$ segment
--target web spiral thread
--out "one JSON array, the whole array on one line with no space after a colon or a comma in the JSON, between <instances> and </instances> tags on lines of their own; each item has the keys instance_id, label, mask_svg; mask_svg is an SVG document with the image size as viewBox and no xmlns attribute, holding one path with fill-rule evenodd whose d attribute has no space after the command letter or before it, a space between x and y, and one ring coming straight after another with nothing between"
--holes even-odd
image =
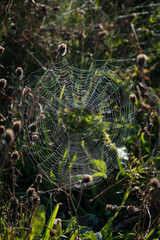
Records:
<instances>
[{"instance_id":1,"label":"web spiral thread","mask_svg":"<svg viewBox=\"0 0 160 240\"><path fill-rule=\"evenodd\" d=\"M133 110L129 97L130 92L127 80L121 79L121 71L120 67L111 68L106 64L100 67L93 65L87 70L78 69L68 65L66 62L61 62L54 65L50 65L44 68L41 75L34 74L26 81L27 93L24 100L25 102L24 112L25 118L29 120L26 123L26 136L27 152L38 171L41 171L44 177L47 176L61 186L66 186L70 184L74 187L79 187L83 182L84 177L90 175L94 182L98 183L100 179L105 178L114 170L117 165L117 160L119 157L119 149L124 149L125 143L129 135L129 132L132 127ZM31 132L31 124L35 123L36 129Z\"/></svg>"}]
</instances>

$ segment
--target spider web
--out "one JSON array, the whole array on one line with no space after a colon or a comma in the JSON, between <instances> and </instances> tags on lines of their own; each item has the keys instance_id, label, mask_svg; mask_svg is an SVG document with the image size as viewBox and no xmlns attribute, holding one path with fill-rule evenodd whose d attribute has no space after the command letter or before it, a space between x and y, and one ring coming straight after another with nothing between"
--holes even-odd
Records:
<instances>
[{"instance_id":1,"label":"spider web","mask_svg":"<svg viewBox=\"0 0 160 240\"><path fill-rule=\"evenodd\" d=\"M100 67L96 64L92 65L87 71L70 66L64 61L55 64L51 64L31 75L26 82L26 89L28 89L24 95L24 114L26 129L26 137L27 153L38 170L42 173L45 178L47 176L61 186L68 186L69 184L73 187L79 187L83 184L83 179L86 175L90 175L94 183L98 183L102 178L106 178L116 167L120 156L120 152L125 151L125 143L129 136L129 132L132 127L133 108L129 98L130 91L127 80L121 80L122 72L121 70L122 66L114 67L105 63ZM36 126L36 130L31 133L30 126L33 122ZM87 186L92 185L89 182Z\"/></svg>"}]
</instances>

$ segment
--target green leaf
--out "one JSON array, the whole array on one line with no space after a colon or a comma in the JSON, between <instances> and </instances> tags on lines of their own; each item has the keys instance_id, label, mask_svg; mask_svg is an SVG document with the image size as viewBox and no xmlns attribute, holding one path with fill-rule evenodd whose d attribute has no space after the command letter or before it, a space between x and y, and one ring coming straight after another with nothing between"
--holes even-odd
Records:
<instances>
[{"instance_id":1,"label":"green leaf","mask_svg":"<svg viewBox=\"0 0 160 240\"><path fill-rule=\"evenodd\" d=\"M78 228L71 237L70 240L75 240L78 235Z\"/></svg>"},{"instance_id":2,"label":"green leaf","mask_svg":"<svg viewBox=\"0 0 160 240\"><path fill-rule=\"evenodd\" d=\"M73 231L74 228L76 228L77 224L76 218L74 217L73 217L69 220L65 234L71 231Z\"/></svg>"},{"instance_id":3,"label":"green leaf","mask_svg":"<svg viewBox=\"0 0 160 240\"><path fill-rule=\"evenodd\" d=\"M89 161L92 163L96 168L97 166L97 169L101 172L106 173L106 169L107 171L106 167L106 163L104 161L96 159L93 159Z\"/></svg>"},{"instance_id":4,"label":"green leaf","mask_svg":"<svg viewBox=\"0 0 160 240\"><path fill-rule=\"evenodd\" d=\"M134 233L127 233L129 234L125 234L119 235L115 237L114 236L114 240L124 239L123 240L125 239L126 240L132 239L130 238L136 237L136 234Z\"/></svg>"},{"instance_id":5,"label":"green leaf","mask_svg":"<svg viewBox=\"0 0 160 240\"><path fill-rule=\"evenodd\" d=\"M60 101L61 101L64 93L65 87L65 85L64 85L60 94Z\"/></svg>"},{"instance_id":6,"label":"green leaf","mask_svg":"<svg viewBox=\"0 0 160 240\"><path fill-rule=\"evenodd\" d=\"M30 237L30 240L34 239L34 237L38 238L40 235L44 227L44 224L42 222L46 223L45 222L45 210L44 205L39 205L37 209L35 215L36 216L33 221L33 225ZM38 218L42 221L40 221L36 218Z\"/></svg>"},{"instance_id":7,"label":"green leaf","mask_svg":"<svg viewBox=\"0 0 160 240\"><path fill-rule=\"evenodd\" d=\"M117 159L119 170L123 177L124 174L125 176L125 172L122 166L120 158L119 158L117 154Z\"/></svg>"},{"instance_id":8,"label":"green leaf","mask_svg":"<svg viewBox=\"0 0 160 240\"><path fill-rule=\"evenodd\" d=\"M112 238L112 225L114 220L119 213L122 207L121 207L120 208L119 207L113 217L110 218L107 223L102 229L101 232L102 232L103 240L111 240ZM124 205L129 195L130 191L129 189L128 189L125 194L123 198L123 200L121 206L122 206Z\"/></svg>"},{"instance_id":9,"label":"green leaf","mask_svg":"<svg viewBox=\"0 0 160 240\"><path fill-rule=\"evenodd\" d=\"M53 226L55 219L56 218L60 203L58 203L55 207L49 220L48 225L47 223L48 228L46 228L46 230L44 240L48 240L50 236L50 228L52 231L53 227Z\"/></svg>"},{"instance_id":10,"label":"green leaf","mask_svg":"<svg viewBox=\"0 0 160 240\"><path fill-rule=\"evenodd\" d=\"M147 235L145 238L146 240L151 238L149 237L154 233L155 229L152 229Z\"/></svg>"},{"instance_id":11,"label":"green leaf","mask_svg":"<svg viewBox=\"0 0 160 240\"><path fill-rule=\"evenodd\" d=\"M102 173L104 172L98 172L100 173L96 173L92 175L93 179L95 177L103 177L105 180L107 178L106 174Z\"/></svg>"},{"instance_id":12,"label":"green leaf","mask_svg":"<svg viewBox=\"0 0 160 240\"><path fill-rule=\"evenodd\" d=\"M80 234L80 238L82 239L91 240L97 240L97 239L93 231L88 232L83 234Z\"/></svg>"}]
</instances>

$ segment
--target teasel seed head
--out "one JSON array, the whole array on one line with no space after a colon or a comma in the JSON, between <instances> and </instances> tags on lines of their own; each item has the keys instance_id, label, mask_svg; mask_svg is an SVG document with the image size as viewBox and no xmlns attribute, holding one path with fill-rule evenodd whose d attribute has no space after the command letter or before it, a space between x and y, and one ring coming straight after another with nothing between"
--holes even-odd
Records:
<instances>
[{"instance_id":1,"label":"teasel seed head","mask_svg":"<svg viewBox=\"0 0 160 240\"><path fill-rule=\"evenodd\" d=\"M18 151L16 151L11 154L11 159L15 161L17 161L19 159L19 155Z\"/></svg>"},{"instance_id":2,"label":"teasel seed head","mask_svg":"<svg viewBox=\"0 0 160 240\"><path fill-rule=\"evenodd\" d=\"M5 133L4 139L6 144L8 145L12 143L14 139L14 133L12 129L7 129Z\"/></svg>"},{"instance_id":3,"label":"teasel seed head","mask_svg":"<svg viewBox=\"0 0 160 240\"><path fill-rule=\"evenodd\" d=\"M56 232L53 228L50 232L50 236L52 237L56 236Z\"/></svg>"},{"instance_id":4,"label":"teasel seed head","mask_svg":"<svg viewBox=\"0 0 160 240\"><path fill-rule=\"evenodd\" d=\"M135 186L134 189L136 192L140 192L141 190L139 186Z\"/></svg>"},{"instance_id":5,"label":"teasel seed head","mask_svg":"<svg viewBox=\"0 0 160 240\"><path fill-rule=\"evenodd\" d=\"M138 65L142 66L147 62L148 58L145 54L139 54L136 59Z\"/></svg>"},{"instance_id":6,"label":"teasel seed head","mask_svg":"<svg viewBox=\"0 0 160 240\"><path fill-rule=\"evenodd\" d=\"M40 116L40 120L45 120L45 118L46 118L44 114L41 114Z\"/></svg>"},{"instance_id":7,"label":"teasel seed head","mask_svg":"<svg viewBox=\"0 0 160 240\"><path fill-rule=\"evenodd\" d=\"M130 215L131 213L131 215L135 213L135 207L133 205L129 205L128 207L127 205L127 210Z\"/></svg>"},{"instance_id":8,"label":"teasel seed head","mask_svg":"<svg viewBox=\"0 0 160 240\"><path fill-rule=\"evenodd\" d=\"M31 132L35 132L36 130L36 125L37 124L33 123L29 125L29 128Z\"/></svg>"},{"instance_id":9,"label":"teasel seed head","mask_svg":"<svg viewBox=\"0 0 160 240\"><path fill-rule=\"evenodd\" d=\"M19 132L21 129L21 121L16 121L14 122L13 123L13 130L15 134Z\"/></svg>"},{"instance_id":10,"label":"teasel seed head","mask_svg":"<svg viewBox=\"0 0 160 240\"><path fill-rule=\"evenodd\" d=\"M86 184L92 182L93 180L92 176L88 175L85 175L82 180L83 181L81 182Z\"/></svg>"},{"instance_id":11,"label":"teasel seed head","mask_svg":"<svg viewBox=\"0 0 160 240\"><path fill-rule=\"evenodd\" d=\"M33 133L32 138L33 142L34 142L38 141L39 137L37 133Z\"/></svg>"},{"instance_id":12,"label":"teasel seed head","mask_svg":"<svg viewBox=\"0 0 160 240\"><path fill-rule=\"evenodd\" d=\"M39 204L40 200L39 196L38 196L36 192L33 196L33 204L36 206Z\"/></svg>"},{"instance_id":13,"label":"teasel seed head","mask_svg":"<svg viewBox=\"0 0 160 240\"><path fill-rule=\"evenodd\" d=\"M35 191L35 190L36 189L29 187L27 191L27 193L28 197L32 197Z\"/></svg>"},{"instance_id":14,"label":"teasel seed head","mask_svg":"<svg viewBox=\"0 0 160 240\"><path fill-rule=\"evenodd\" d=\"M63 43L62 43L58 46L58 50L61 56L64 56L67 52L67 45Z\"/></svg>"},{"instance_id":15,"label":"teasel seed head","mask_svg":"<svg viewBox=\"0 0 160 240\"><path fill-rule=\"evenodd\" d=\"M18 199L16 197L12 196L10 199L11 207L13 209L17 208L18 204Z\"/></svg>"},{"instance_id":16,"label":"teasel seed head","mask_svg":"<svg viewBox=\"0 0 160 240\"><path fill-rule=\"evenodd\" d=\"M3 134L5 130L5 127L4 126L0 126L0 134Z\"/></svg>"},{"instance_id":17,"label":"teasel seed head","mask_svg":"<svg viewBox=\"0 0 160 240\"><path fill-rule=\"evenodd\" d=\"M152 178L150 181L151 184L155 189L159 187L160 183L160 181L156 178Z\"/></svg>"},{"instance_id":18,"label":"teasel seed head","mask_svg":"<svg viewBox=\"0 0 160 240\"><path fill-rule=\"evenodd\" d=\"M106 211L112 211L114 208L112 204L107 204L105 208Z\"/></svg>"},{"instance_id":19,"label":"teasel seed head","mask_svg":"<svg viewBox=\"0 0 160 240\"><path fill-rule=\"evenodd\" d=\"M136 99L136 95L134 93L130 95L130 99L133 105L135 105Z\"/></svg>"},{"instance_id":20,"label":"teasel seed head","mask_svg":"<svg viewBox=\"0 0 160 240\"><path fill-rule=\"evenodd\" d=\"M1 56L4 52L5 48L1 46L0 47L0 54Z\"/></svg>"},{"instance_id":21,"label":"teasel seed head","mask_svg":"<svg viewBox=\"0 0 160 240\"><path fill-rule=\"evenodd\" d=\"M0 90L4 89L6 87L7 81L7 80L3 78L1 79L0 80Z\"/></svg>"},{"instance_id":22,"label":"teasel seed head","mask_svg":"<svg viewBox=\"0 0 160 240\"><path fill-rule=\"evenodd\" d=\"M40 174L39 173L36 177L35 182L38 184L42 183L42 175Z\"/></svg>"},{"instance_id":23,"label":"teasel seed head","mask_svg":"<svg viewBox=\"0 0 160 240\"><path fill-rule=\"evenodd\" d=\"M20 67L18 67L15 71L15 73L16 77L21 78L23 77L23 73L24 73L22 68Z\"/></svg>"}]
</instances>

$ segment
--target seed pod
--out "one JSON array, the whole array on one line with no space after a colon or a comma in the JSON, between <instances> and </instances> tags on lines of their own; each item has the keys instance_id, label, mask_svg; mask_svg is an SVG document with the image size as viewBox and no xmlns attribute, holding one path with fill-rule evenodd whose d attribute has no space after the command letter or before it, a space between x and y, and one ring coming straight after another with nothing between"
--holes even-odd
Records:
<instances>
[{"instance_id":1,"label":"seed pod","mask_svg":"<svg viewBox=\"0 0 160 240\"><path fill-rule=\"evenodd\" d=\"M0 90L4 89L6 87L7 81L7 80L3 78L1 79L0 80Z\"/></svg>"},{"instance_id":2,"label":"seed pod","mask_svg":"<svg viewBox=\"0 0 160 240\"><path fill-rule=\"evenodd\" d=\"M152 178L150 181L151 185L155 188L158 188L160 184L159 180L156 178Z\"/></svg>"},{"instance_id":3,"label":"seed pod","mask_svg":"<svg viewBox=\"0 0 160 240\"><path fill-rule=\"evenodd\" d=\"M35 182L38 184L42 183L42 175L40 174L39 173L36 177Z\"/></svg>"},{"instance_id":4,"label":"seed pod","mask_svg":"<svg viewBox=\"0 0 160 240\"><path fill-rule=\"evenodd\" d=\"M18 67L15 71L15 73L16 77L21 78L23 77L23 69L20 67Z\"/></svg>"},{"instance_id":5,"label":"seed pod","mask_svg":"<svg viewBox=\"0 0 160 240\"><path fill-rule=\"evenodd\" d=\"M16 151L11 154L11 159L15 161L17 161L19 159L19 155L18 151Z\"/></svg>"},{"instance_id":6,"label":"seed pod","mask_svg":"<svg viewBox=\"0 0 160 240\"><path fill-rule=\"evenodd\" d=\"M29 128L31 132L35 132L36 130L36 125L37 124L33 123L29 125Z\"/></svg>"},{"instance_id":7,"label":"seed pod","mask_svg":"<svg viewBox=\"0 0 160 240\"><path fill-rule=\"evenodd\" d=\"M1 45L0 48L0 54L1 56L4 52L5 48L4 49Z\"/></svg>"},{"instance_id":8,"label":"seed pod","mask_svg":"<svg viewBox=\"0 0 160 240\"><path fill-rule=\"evenodd\" d=\"M18 199L16 197L12 196L10 199L11 207L13 209L17 208L18 204Z\"/></svg>"},{"instance_id":9,"label":"seed pod","mask_svg":"<svg viewBox=\"0 0 160 240\"><path fill-rule=\"evenodd\" d=\"M40 201L40 200L39 196L35 193L33 196L33 203L34 205L38 205Z\"/></svg>"},{"instance_id":10,"label":"seed pod","mask_svg":"<svg viewBox=\"0 0 160 240\"><path fill-rule=\"evenodd\" d=\"M147 62L148 58L145 54L140 54L138 55L136 60L138 65L142 66Z\"/></svg>"},{"instance_id":11,"label":"seed pod","mask_svg":"<svg viewBox=\"0 0 160 240\"><path fill-rule=\"evenodd\" d=\"M141 190L139 186L135 186L134 189L135 191L140 192Z\"/></svg>"},{"instance_id":12,"label":"seed pod","mask_svg":"<svg viewBox=\"0 0 160 240\"><path fill-rule=\"evenodd\" d=\"M34 142L38 141L39 138L38 134L34 133L33 132L32 138L33 142Z\"/></svg>"},{"instance_id":13,"label":"seed pod","mask_svg":"<svg viewBox=\"0 0 160 240\"><path fill-rule=\"evenodd\" d=\"M13 22L10 24L11 28L16 29L15 23Z\"/></svg>"},{"instance_id":14,"label":"seed pod","mask_svg":"<svg viewBox=\"0 0 160 240\"><path fill-rule=\"evenodd\" d=\"M58 6L56 6L54 7L53 8L54 11L59 11L60 9L60 7Z\"/></svg>"},{"instance_id":15,"label":"seed pod","mask_svg":"<svg viewBox=\"0 0 160 240\"><path fill-rule=\"evenodd\" d=\"M14 122L13 123L13 129L14 133L18 133L21 129L21 121L16 121Z\"/></svg>"},{"instance_id":16,"label":"seed pod","mask_svg":"<svg viewBox=\"0 0 160 240\"><path fill-rule=\"evenodd\" d=\"M40 114L40 120L45 120L45 118L46 118L44 114Z\"/></svg>"},{"instance_id":17,"label":"seed pod","mask_svg":"<svg viewBox=\"0 0 160 240\"><path fill-rule=\"evenodd\" d=\"M130 215L131 213L131 215L135 213L135 207L133 205L129 205L128 207L127 205L127 210Z\"/></svg>"},{"instance_id":18,"label":"seed pod","mask_svg":"<svg viewBox=\"0 0 160 240\"><path fill-rule=\"evenodd\" d=\"M61 56L64 56L67 52L67 45L63 43L58 46L58 50Z\"/></svg>"},{"instance_id":19,"label":"seed pod","mask_svg":"<svg viewBox=\"0 0 160 240\"><path fill-rule=\"evenodd\" d=\"M107 204L105 208L106 211L112 211L114 208L112 204Z\"/></svg>"},{"instance_id":20,"label":"seed pod","mask_svg":"<svg viewBox=\"0 0 160 240\"><path fill-rule=\"evenodd\" d=\"M50 236L52 237L56 236L56 231L54 229L50 231Z\"/></svg>"},{"instance_id":21,"label":"seed pod","mask_svg":"<svg viewBox=\"0 0 160 240\"><path fill-rule=\"evenodd\" d=\"M6 144L9 145L11 142L12 144L12 142L14 139L14 133L12 129L7 129L5 133L4 139Z\"/></svg>"},{"instance_id":22,"label":"seed pod","mask_svg":"<svg viewBox=\"0 0 160 240\"><path fill-rule=\"evenodd\" d=\"M5 127L4 126L0 126L0 134L3 134L5 130Z\"/></svg>"},{"instance_id":23,"label":"seed pod","mask_svg":"<svg viewBox=\"0 0 160 240\"><path fill-rule=\"evenodd\" d=\"M133 105L135 105L136 97L136 95L135 94L131 94L130 97L130 99Z\"/></svg>"},{"instance_id":24,"label":"seed pod","mask_svg":"<svg viewBox=\"0 0 160 240\"><path fill-rule=\"evenodd\" d=\"M92 176L88 175L85 175L82 180L83 181L81 182L86 184L93 181L93 180Z\"/></svg>"},{"instance_id":25,"label":"seed pod","mask_svg":"<svg viewBox=\"0 0 160 240\"><path fill-rule=\"evenodd\" d=\"M28 197L30 197L34 194L35 190L34 188L29 187L27 191Z\"/></svg>"}]
</instances>

